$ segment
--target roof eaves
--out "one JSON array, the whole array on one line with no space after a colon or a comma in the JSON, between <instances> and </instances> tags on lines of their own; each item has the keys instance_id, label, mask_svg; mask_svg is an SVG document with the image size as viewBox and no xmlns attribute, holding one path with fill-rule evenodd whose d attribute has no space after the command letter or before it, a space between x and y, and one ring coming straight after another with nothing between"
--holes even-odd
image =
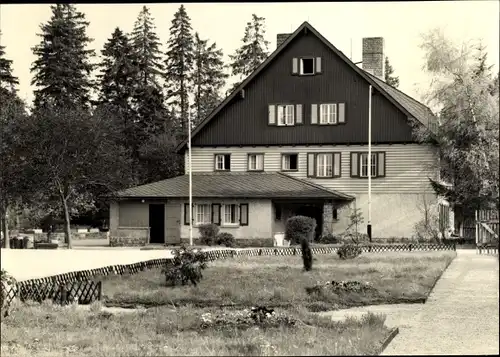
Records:
<instances>
[{"instance_id":1,"label":"roof eaves","mask_svg":"<svg viewBox=\"0 0 500 357\"><path fill-rule=\"evenodd\" d=\"M334 194L340 197L348 200L352 200L356 198L355 197L335 190L331 190L324 187L311 182L294 177L281 172L276 172L280 175L284 176L288 178L302 183L309 186L320 190L326 192L330 195Z\"/></svg>"}]
</instances>

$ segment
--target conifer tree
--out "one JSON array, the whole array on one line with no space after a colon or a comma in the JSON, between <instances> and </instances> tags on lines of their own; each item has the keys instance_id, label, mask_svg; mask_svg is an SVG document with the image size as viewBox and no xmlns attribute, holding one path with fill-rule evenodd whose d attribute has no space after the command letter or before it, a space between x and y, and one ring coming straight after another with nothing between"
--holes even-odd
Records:
<instances>
[{"instance_id":1,"label":"conifer tree","mask_svg":"<svg viewBox=\"0 0 500 357\"><path fill-rule=\"evenodd\" d=\"M18 78L13 75L11 66L13 62L5 57L5 46L0 45L0 86L2 90L6 90L13 91L15 90L15 86L19 84ZM1 32L0 35L1 37Z\"/></svg>"},{"instance_id":2,"label":"conifer tree","mask_svg":"<svg viewBox=\"0 0 500 357\"><path fill-rule=\"evenodd\" d=\"M90 94L93 84L90 77L94 67L89 60L96 52L85 47L93 40L87 36L86 31L89 24L85 19L84 13L78 12L74 4L51 5L52 15L48 22L40 26L42 32L38 35L41 39L40 43L31 49L37 58L30 69L33 74L32 84L38 88L34 91L36 108L46 104L53 104L57 106L66 106L71 105L86 106L90 105Z\"/></svg>"},{"instance_id":3,"label":"conifer tree","mask_svg":"<svg viewBox=\"0 0 500 357\"><path fill-rule=\"evenodd\" d=\"M193 76L194 94L194 101L192 107L194 113L193 120L194 126L198 125L220 102L222 98L221 91L225 85L225 81L228 76L224 70L223 54L222 50L217 48L215 43L208 46L208 41L200 38L198 32L195 35L195 48Z\"/></svg>"},{"instance_id":4,"label":"conifer tree","mask_svg":"<svg viewBox=\"0 0 500 357\"><path fill-rule=\"evenodd\" d=\"M247 23L244 36L242 39L243 45L236 50L235 54L230 55L231 62L230 67L232 71L232 75L237 76L237 83L233 86L233 90L237 87L242 80L248 76L268 57L269 53L268 47L270 42L265 39L265 18L252 14L252 21Z\"/></svg>"},{"instance_id":5,"label":"conifer tree","mask_svg":"<svg viewBox=\"0 0 500 357\"><path fill-rule=\"evenodd\" d=\"M187 135L187 128L189 105L189 94L192 89L192 76L194 56L192 29L189 17L184 6L182 4L174 15L170 29L170 37L167 44L168 48L166 54L166 59L165 64L166 68L165 75L165 80L168 93L168 99L170 107L175 115L178 117L178 125L182 136Z\"/></svg>"},{"instance_id":6,"label":"conifer tree","mask_svg":"<svg viewBox=\"0 0 500 357\"><path fill-rule=\"evenodd\" d=\"M398 76L394 76L394 70L392 66L389 61L388 57L385 57L385 82L390 85L397 88L399 85L399 78Z\"/></svg>"}]
</instances>

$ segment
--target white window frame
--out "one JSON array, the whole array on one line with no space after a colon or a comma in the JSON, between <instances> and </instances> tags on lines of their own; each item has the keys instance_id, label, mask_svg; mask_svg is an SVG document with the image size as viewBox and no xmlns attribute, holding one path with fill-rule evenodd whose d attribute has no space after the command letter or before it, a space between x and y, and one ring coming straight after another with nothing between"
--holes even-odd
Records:
<instances>
[{"instance_id":1,"label":"white window frame","mask_svg":"<svg viewBox=\"0 0 500 357\"><path fill-rule=\"evenodd\" d=\"M298 170L298 154L293 154L293 153L291 154L282 154L282 161L281 165L282 171L294 171ZM291 157L292 155L296 155L297 157L297 168L294 169L290 168L291 161ZM288 163L288 167L286 167L286 163Z\"/></svg>"},{"instance_id":2,"label":"white window frame","mask_svg":"<svg viewBox=\"0 0 500 357\"><path fill-rule=\"evenodd\" d=\"M211 205L209 204L195 204L193 209L195 221L194 222L195 225L199 225L210 224L211 222Z\"/></svg>"},{"instance_id":3,"label":"white window frame","mask_svg":"<svg viewBox=\"0 0 500 357\"><path fill-rule=\"evenodd\" d=\"M316 177L333 177L333 162L334 158L332 153L320 153L316 155Z\"/></svg>"},{"instance_id":4,"label":"white window frame","mask_svg":"<svg viewBox=\"0 0 500 357\"><path fill-rule=\"evenodd\" d=\"M368 153L361 153L359 158L360 162L360 169L359 176L364 178L369 176L368 175ZM377 173L378 155L377 153L371 153L372 157L371 162L371 177L377 177ZM364 171L365 169L366 173L365 175Z\"/></svg>"},{"instance_id":5,"label":"white window frame","mask_svg":"<svg viewBox=\"0 0 500 357\"><path fill-rule=\"evenodd\" d=\"M216 154L215 157L215 170L218 171L225 171L229 169L225 168L225 156L229 154Z\"/></svg>"},{"instance_id":6,"label":"white window frame","mask_svg":"<svg viewBox=\"0 0 500 357\"><path fill-rule=\"evenodd\" d=\"M288 104L284 105L277 105L277 125L280 126L293 126L295 123L295 114L294 105Z\"/></svg>"},{"instance_id":7,"label":"white window frame","mask_svg":"<svg viewBox=\"0 0 500 357\"><path fill-rule=\"evenodd\" d=\"M337 105L334 103L326 103L320 105L320 124L337 124L338 120L337 115Z\"/></svg>"},{"instance_id":8,"label":"white window frame","mask_svg":"<svg viewBox=\"0 0 500 357\"><path fill-rule=\"evenodd\" d=\"M315 74L316 66L316 59L313 57L305 57L299 59L299 74L302 75L313 75ZM311 60L313 64L313 66L312 73L304 73L304 60Z\"/></svg>"},{"instance_id":9,"label":"white window frame","mask_svg":"<svg viewBox=\"0 0 500 357\"><path fill-rule=\"evenodd\" d=\"M248 171L263 171L264 167L264 155L262 154L249 154L248 157Z\"/></svg>"},{"instance_id":10,"label":"white window frame","mask_svg":"<svg viewBox=\"0 0 500 357\"><path fill-rule=\"evenodd\" d=\"M221 211L221 221L223 226L238 226L239 224L239 210L240 212L239 204L230 203L226 204L222 204ZM228 222L227 217L228 213L231 215L230 211L232 206L234 206L234 217L230 217L235 219L234 220L230 219ZM229 209L229 211L227 212L225 211Z\"/></svg>"}]
</instances>

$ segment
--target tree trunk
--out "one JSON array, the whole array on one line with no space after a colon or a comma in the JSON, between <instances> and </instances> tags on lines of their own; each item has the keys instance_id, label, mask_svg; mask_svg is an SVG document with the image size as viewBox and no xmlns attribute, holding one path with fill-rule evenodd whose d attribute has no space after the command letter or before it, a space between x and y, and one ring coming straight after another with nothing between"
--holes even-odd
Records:
<instances>
[{"instance_id":1,"label":"tree trunk","mask_svg":"<svg viewBox=\"0 0 500 357\"><path fill-rule=\"evenodd\" d=\"M0 218L4 241L4 248L9 249L10 247L10 241L8 223L7 208L5 204L1 209L1 216Z\"/></svg>"},{"instance_id":2,"label":"tree trunk","mask_svg":"<svg viewBox=\"0 0 500 357\"><path fill-rule=\"evenodd\" d=\"M70 228L70 217L69 210L67 202L67 200L63 198L62 201L64 210L65 226L64 224L65 241L68 245L68 249L72 249L72 242Z\"/></svg>"}]
</instances>

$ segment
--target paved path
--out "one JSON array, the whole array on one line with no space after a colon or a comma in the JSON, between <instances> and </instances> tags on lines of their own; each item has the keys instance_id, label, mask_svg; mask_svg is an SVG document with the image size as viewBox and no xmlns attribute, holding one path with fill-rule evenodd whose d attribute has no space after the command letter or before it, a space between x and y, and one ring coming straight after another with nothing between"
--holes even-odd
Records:
<instances>
[{"instance_id":1,"label":"paved path","mask_svg":"<svg viewBox=\"0 0 500 357\"><path fill-rule=\"evenodd\" d=\"M405 318L406 326L400 326L400 332L384 351L383 355L402 355L451 354L455 355L466 354L487 354L498 355L499 351L499 264L498 257L478 255L473 251L458 251L457 257L450 265L436 285L426 303L413 311L409 311L414 319Z\"/></svg>"}]
</instances>

